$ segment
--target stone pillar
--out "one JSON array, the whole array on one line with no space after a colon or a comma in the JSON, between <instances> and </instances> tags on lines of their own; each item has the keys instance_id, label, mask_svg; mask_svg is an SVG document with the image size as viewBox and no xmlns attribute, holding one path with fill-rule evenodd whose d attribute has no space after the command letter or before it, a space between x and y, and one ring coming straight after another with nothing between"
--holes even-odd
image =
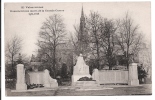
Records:
<instances>
[{"instance_id":1,"label":"stone pillar","mask_svg":"<svg viewBox=\"0 0 155 100\"><path fill-rule=\"evenodd\" d=\"M94 69L92 74L92 78L94 81L95 79L98 84L99 82L99 73L98 69Z\"/></svg>"},{"instance_id":2,"label":"stone pillar","mask_svg":"<svg viewBox=\"0 0 155 100\"><path fill-rule=\"evenodd\" d=\"M49 73L49 72L46 68L44 71L44 87L50 87L49 76L48 77Z\"/></svg>"},{"instance_id":3,"label":"stone pillar","mask_svg":"<svg viewBox=\"0 0 155 100\"><path fill-rule=\"evenodd\" d=\"M25 72L24 65L22 64L18 64L17 67L17 77L16 90L26 90L27 89L27 85L25 83Z\"/></svg>"},{"instance_id":4,"label":"stone pillar","mask_svg":"<svg viewBox=\"0 0 155 100\"><path fill-rule=\"evenodd\" d=\"M127 77L129 77L128 81L128 85L135 86L139 85L138 74L137 68L137 64L135 63L131 63L129 66L129 76Z\"/></svg>"}]
</instances>

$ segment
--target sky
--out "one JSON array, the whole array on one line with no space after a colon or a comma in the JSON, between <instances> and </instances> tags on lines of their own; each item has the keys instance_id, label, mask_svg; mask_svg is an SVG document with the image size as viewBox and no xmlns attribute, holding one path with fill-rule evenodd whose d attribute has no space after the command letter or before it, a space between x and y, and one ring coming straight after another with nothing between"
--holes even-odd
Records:
<instances>
[{"instance_id":1,"label":"sky","mask_svg":"<svg viewBox=\"0 0 155 100\"><path fill-rule=\"evenodd\" d=\"M124 3L114 2L109 3L107 2L94 3L96 2L93 3L5 3L4 21L5 27L4 25L5 41L5 45L7 42L12 36L17 35L23 39L22 52L23 53L28 55L29 56L33 54L34 54L38 47L37 47L36 43L39 36L39 32L43 22L51 15L58 13L62 15L64 19L64 22L66 26L66 31L67 29L68 33L69 36L70 32L74 33L74 29L73 25L76 25L80 23L81 9L83 4L83 7L84 13L87 17L89 15L90 11L97 11L103 18L114 19L122 18L124 17L126 12L128 11L131 17L134 21L135 25L139 24L139 31L143 33L146 41L149 42L151 41L151 15L150 2L137 2L132 3L131 1L130 3L122 2ZM65 10L59 12L55 11L51 12L40 12L39 15L31 15L30 16L28 12L10 12L10 10L57 10ZM28 7L39 7L37 6L42 7L44 8L25 8ZM24 6L24 9L20 8Z\"/></svg>"}]
</instances>

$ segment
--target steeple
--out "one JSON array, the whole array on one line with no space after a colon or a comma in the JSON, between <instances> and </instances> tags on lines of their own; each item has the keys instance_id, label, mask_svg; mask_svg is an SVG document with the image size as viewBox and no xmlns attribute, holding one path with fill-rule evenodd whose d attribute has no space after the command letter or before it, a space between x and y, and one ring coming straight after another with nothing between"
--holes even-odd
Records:
<instances>
[{"instance_id":1,"label":"steeple","mask_svg":"<svg viewBox=\"0 0 155 100\"><path fill-rule=\"evenodd\" d=\"M82 53L86 50L87 46L87 32L85 26L86 25L85 20L83 8L83 4L82 6L81 13L80 24L80 28L79 32L78 37L79 44L78 45L80 52L81 53Z\"/></svg>"},{"instance_id":2,"label":"steeple","mask_svg":"<svg viewBox=\"0 0 155 100\"><path fill-rule=\"evenodd\" d=\"M84 18L83 6L82 4L82 6L81 17L83 16Z\"/></svg>"},{"instance_id":3,"label":"steeple","mask_svg":"<svg viewBox=\"0 0 155 100\"><path fill-rule=\"evenodd\" d=\"M82 5L81 13L80 24L80 28L79 41L82 41L84 37L83 38L84 33L85 23L85 19L83 10L83 6Z\"/></svg>"}]
</instances>

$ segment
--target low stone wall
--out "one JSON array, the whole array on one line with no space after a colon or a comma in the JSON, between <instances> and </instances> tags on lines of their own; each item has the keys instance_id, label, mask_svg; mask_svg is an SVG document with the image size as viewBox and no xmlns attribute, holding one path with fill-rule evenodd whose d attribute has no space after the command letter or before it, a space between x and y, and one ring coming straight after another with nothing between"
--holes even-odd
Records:
<instances>
[{"instance_id":1,"label":"low stone wall","mask_svg":"<svg viewBox=\"0 0 155 100\"><path fill-rule=\"evenodd\" d=\"M36 72L27 72L26 75L25 80L26 78L26 83L27 85L32 84L43 84L44 87L52 88L53 87L58 87L58 85L57 80L52 78L49 74L49 72L46 68L44 71Z\"/></svg>"},{"instance_id":2,"label":"low stone wall","mask_svg":"<svg viewBox=\"0 0 155 100\"><path fill-rule=\"evenodd\" d=\"M111 83L118 84L116 83L128 84L128 71L116 70L100 70L99 73L99 84L106 84Z\"/></svg>"},{"instance_id":3,"label":"low stone wall","mask_svg":"<svg viewBox=\"0 0 155 100\"><path fill-rule=\"evenodd\" d=\"M127 84L131 86L138 86L139 84L138 76L137 65L136 63L132 63L129 65L129 69L128 71L118 70L102 70L94 69L92 75L93 80L95 80L100 84L111 84L109 83L116 84L120 84L118 83L123 84Z\"/></svg>"},{"instance_id":4,"label":"low stone wall","mask_svg":"<svg viewBox=\"0 0 155 100\"><path fill-rule=\"evenodd\" d=\"M28 73L29 79L29 83L31 84L35 83L33 84L44 84L44 72L42 71L38 72L30 72Z\"/></svg>"}]
</instances>

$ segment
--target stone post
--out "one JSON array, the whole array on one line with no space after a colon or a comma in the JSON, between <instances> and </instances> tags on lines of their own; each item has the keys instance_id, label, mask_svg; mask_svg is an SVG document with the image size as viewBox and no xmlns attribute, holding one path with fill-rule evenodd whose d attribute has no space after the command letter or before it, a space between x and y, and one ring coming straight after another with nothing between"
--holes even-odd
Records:
<instances>
[{"instance_id":1,"label":"stone post","mask_svg":"<svg viewBox=\"0 0 155 100\"><path fill-rule=\"evenodd\" d=\"M92 74L92 78L94 81L95 79L98 84L99 82L99 73L98 69L94 69Z\"/></svg>"},{"instance_id":2,"label":"stone post","mask_svg":"<svg viewBox=\"0 0 155 100\"><path fill-rule=\"evenodd\" d=\"M22 64L18 64L17 67L17 77L16 90L27 90L27 85L25 83L25 72L24 65Z\"/></svg>"},{"instance_id":3,"label":"stone post","mask_svg":"<svg viewBox=\"0 0 155 100\"><path fill-rule=\"evenodd\" d=\"M128 81L128 85L135 86L139 85L138 74L137 68L137 64L135 63L131 63L129 66L129 76L127 77L129 77Z\"/></svg>"},{"instance_id":4,"label":"stone post","mask_svg":"<svg viewBox=\"0 0 155 100\"><path fill-rule=\"evenodd\" d=\"M44 71L44 87L50 87L49 76L49 72L46 68Z\"/></svg>"}]
</instances>

